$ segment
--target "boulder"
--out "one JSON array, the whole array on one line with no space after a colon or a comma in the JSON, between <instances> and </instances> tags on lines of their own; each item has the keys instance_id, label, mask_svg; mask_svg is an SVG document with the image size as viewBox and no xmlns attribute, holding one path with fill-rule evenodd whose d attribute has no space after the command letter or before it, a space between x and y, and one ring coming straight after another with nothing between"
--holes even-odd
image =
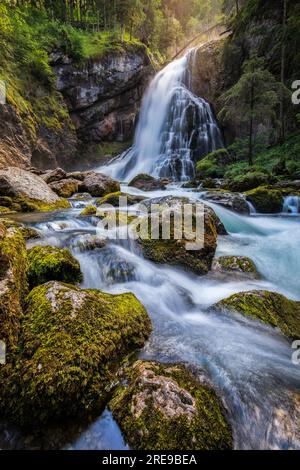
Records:
<instances>
[{"instance_id":1,"label":"boulder","mask_svg":"<svg viewBox=\"0 0 300 470\"><path fill-rule=\"evenodd\" d=\"M255 208L259 213L281 213L283 206L283 197L281 191L266 187L260 187L253 190L249 191L245 193L247 200L251 202Z\"/></svg>"},{"instance_id":2,"label":"boulder","mask_svg":"<svg viewBox=\"0 0 300 470\"><path fill-rule=\"evenodd\" d=\"M61 179L63 180L56 181L49 184L49 187L60 197L67 198L71 198L74 194L78 192L81 183L78 180L74 179Z\"/></svg>"},{"instance_id":3,"label":"boulder","mask_svg":"<svg viewBox=\"0 0 300 470\"><path fill-rule=\"evenodd\" d=\"M0 196L7 196L11 199L13 204L17 204L19 210L26 211L32 211L37 210L46 211L69 207L68 201L60 198L56 195L41 177L19 168L11 167L0 171Z\"/></svg>"},{"instance_id":4,"label":"boulder","mask_svg":"<svg viewBox=\"0 0 300 470\"><path fill-rule=\"evenodd\" d=\"M252 171L254 172L249 172L244 175L237 178L228 182L228 188L232 191L243 192L251 190L259 187L260 186L264 186L273 183L273 178L269 175L256 171Z\"/></svg>"},{"instance_id":5,"label":"boulder","mask_svg":"<svg viewBox=\"0 0 300 470\"><path fill-rule=\"evenodd\" d=\"M163 190L167 188L166 187L170 182L170 180L166 179L157 179L149 175L145 174L139 174L128 184L129 186L134 187L140 190L145 191Z\"/></svg>"},{"instance_id":6,"label":"boulder","mask_svg":"<svg viewBox=\"0 0 300 470\"><path fill-rule=\"evenodd\" d=\"M231 430L226 420L224 408L213 389L208 385L203 375L199 383L193 373L181 365L163 365L158 363L137 361L132 367L128 367L124 372L122 377L122 385L117 389L113 399L109 405L115 418L129 443L135 450L175 451L179 449L183 451L194 450L223 450L233 448L233 443Z\"/></svg>"},{"instance_id":7,"label":"boulder","mask_svg":"<svg viewBox=\"0 0 300 470\"><path fill-rule=\"evenodd\" d=\"M21 425L36 426L51 421L65 420L72 415L78 418L101 412L107 401L115 380L115 374L118 367L128 354L143 346L151 330L151 323L146 311L133 294L113 295L94 290L84 290L57 282L49 282L32 290L27 299L27 305L22 323L22 347L16 360L15 366L1 376L0 401L0 413Z\"/></svg>"},{"instance_id":8,"label":"boulder","mask_svg":"<svg viewBox=\"0 0 300 470\"><path fill-rule=\"evenodd\" d=\"M8 219L2 219L1 221L5 226L7 228L12 228L16 229L20 232L24 239L25 240L36 239L40 238L40 233L36 230L21 223Z\"/></svg>"},{"instance_id":9,"label":"boulder","mask_svg":"<svg viewBox=\"0 0 300 470\"><path fill-rule=\"evenodd\" d=\"M82 216L91 216L96 215L97 211L97 208L94 206L90 205L86 207L85 207L81 213L79 214Z\"/></svg>"},{"instance_id":10,"label":"boulder","mask_svg":"<svg viewBox=\"0 0 300 470\"><path fill-rule=\"evenodd\" d=\"M126 193L120 192L114 192L116 193L112 193L108 194L99 200L97 202L97 206L100 206L105 204L109 204L115 207L119 207L119 203L120 197L125 198L127 202L127 206L131 206L139 203L146 199L142 196L131 195Z\"/></svg>"},{"instance_id":11,"label":"boulder","mask_svg":"<svg viewBox=\"0 0 300 470\"><path fill-rule=\"evenodd\" d=\"M218 204L230 210L243 214L249 215L249 208L245 196L239 194L221 191L208 191L201 194L201 199L209 201Z\"/></svg>"},{"instance_id":12,"label":"boulder","mask_svg":"<svg viewBox=\"0 0 300 470\"><path fill-rule=\"evenodd\" d=\"M300 338L300 302L293 301L288 299L282 295L277 293L265 291L251 291L236 294L214 305L213 310L227 310L237 312L245 316L254 318L281 330L284 335L293 338Z\"/></svg>"},{"instance_id":13,"label":"boulder","mask_svg":"<svg viewBox=\"0 0 300 470\"><path fill-rule=\"evenodd\" d=\"M0 222L0 340L6 342L7 360L8 363L17 346L19 334L23 299L27 290L27 261L25 244L20 230L15 227L6 227L4 223Z\"/></svg>"},{"instance_id":14,"label":"boulder","mask_svg":"<svg viewBox=\"0 0 300 470\"><path fill-rule=\"evenodd\" d=\"M158 220L151 223L151 214L144 217L140 217L136 223L141 227L146 227L146 230L136 230L139 232L138 243L145 258L149 259L157 263L165 263L174 265L190 270L199 275L207 274L211 267L212 261L216 251L218 231L216 223L217 217L212 209L199 203L197 204L200 209L200 216L198 220L198 226L202 231L199 242L195 239L196 219L196 204L190 204L191 212L191 226L189 227L184 224L183 210L186 203L186 199L174 198L165 198L165 205L161 199L161 204L158 209L159 217L154 217ZM170 233L170 237L162 237L163 229L163 220L169 220ZM157 222L159 229L159 238L155 239L151 234L151 230ZM178 222L178 217L181 217L181 227ZM147 204L152 201L147 201L146 206Z\"/></svg>"},{"instance_id":15,"label":"boulder","mask_svg":"<svg viewBox=\"0 0 300 470\"><path fill-rule=\"evenodd\" d=\"M83 192L87 192L93 197L102 197L107 194L120 191L120 184L116 181L109 177L101 173L89 172L85 177L79 190Z\"/></svg>"},{"instance_id":16,"label":"boulder","mask_svg":"<svg viewBox=\"0 0 300 470\"><path fill-rule=\"evenodd\" d=\"M254 263L250 258L242 256L222 256L214 259L212 266L212 273L218 276L227 278L229 274L230 275L236 277L243 277L255 279L259 279L260 276Z\"/></svg>"},{"instance_id":17,"label":"boulder","mask_svg":"<svg viewBox=\"0 0 300 470\"><path fill-rule=\"evenodd\" d=\"M41 175L44 180L47 184L51 184L49 183L60 181L66 178L67 176L66 172L63 169L59 168L55 168L57 169L47 171L47 172Z\"/></svg>"},{"instance_id":18,"label":"boulder","mask_svg":"<svg viewBox=\"0 0 300 470\"><path fill-rule=\"evenodd\" d=\"M82 276L79 263L72 255L68 249L64 249L48 246L35 246L28 251L28 280L31 288L49 281L54 280L69 283L77 283L82 280Z\"/></svg>"}]
</instances>

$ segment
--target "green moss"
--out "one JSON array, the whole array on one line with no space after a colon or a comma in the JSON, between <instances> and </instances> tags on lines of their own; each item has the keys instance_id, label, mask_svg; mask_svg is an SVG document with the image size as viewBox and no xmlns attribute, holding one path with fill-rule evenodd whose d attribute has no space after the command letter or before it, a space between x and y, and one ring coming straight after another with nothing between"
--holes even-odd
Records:
<instances>
[{"instance_id":1,"label":"green moss","mask_svg":"<svg viewBox=\"0 0 300 470\"><path fill-rule=\"evenodd\" d=\"M145 362L139 361L125 371L125 384L118 388L113 399L110 403L110 407L126 438L134 449L151 450L212 450L231 449L233 445L231 431L225 417L223 408L214 391L208 386L198 382L190 371L180 365L164 365L152 362Z\"/></svg>"},{"instance_id":2,"label":"green moss","mask_svg":"<svg viewBox=\"0 0 300 470\"><path fill-rule=\"evenodd\" d=\"M82 211L80 215L83 216L91 216L96 215L97 211L97 208L95 206L89 205L91 206L88 206Z\"/></svg>"},{"instance_id":3,"label":"green moss","mask_svg":"<svg viewBox=\"0 0 300 470\"><path fill-rule=\"evenodd\" d=\"M148 238L139 237L138 242L142 250L143 255L148 259L160 264L169 264L179 266L185 269L190 270L200 275L207 274L211 267L217 244L217 218L212 210L206 208L204 219L204 241L203 246L192 250L188 249L188 244L195 242L191 237L195 237L196 221L195 211L193 214L193 233L186 232L182 221L182 236L178 239L174 227L176 219L171 211L170 224L170 236L166 240L162 235L162 215L159 220L159 229L160 239L153 238L151 234L151 216L148 217ZM144 217L137 220L138 225L144 223ZM182 216L182 210L180 207L179 212ZM178 230L178 225L175 229Z\"/></svg>"},{"instance_id":4,"label":"green moss","mask_svg":"<svg viewBox=\"0 0 300 470\"><path fill-rule=\"evenodd\" d=\"M226 166L230 161L230 155L226 149L219 149L209 154L203 159L198 162L196 166L196 176L201 179L210 178L218 178L224 176Z\"/></svg>"},{"instance_id":5,"label":"green moss","mask_svg":"<svg viewBox=\"0 0 300 470\"><path fill-rule=\"evenodd\" d=\"M18 229L18 230L22 235L25 240L34 239L40 238L40 235L38 231L34 229L10 219L2 219L1 221L4 225L7 228L11 228Z\"/></svg>"},{"instance_id":6,"label":"green moss","mask_svg":"<svg viewBox=\"0 0 300 470\"><path fill-rule=\"evenodd\" d=\"M36 246L28 251L28 278L31 288L49 281L54 280L69 283L74 283L81 282L82 276L79 263L72 255L68 249L64 249L48 246Z\"/></svg>"},{"instance_id":7,"label":"green moss","mask_svg":"<svg viewBox=\"0 0 300 470\"><path fill-rule=\"evenodd\" d=\"M15 350L18 340L23 299L27 289L27 260L25 244L21 231L14 227L6 227L4 223L0 221L0 334L1 340L6 341L7 351L7 361L9 362Z\"/></svg>"},{"instance_id":8,"label":"green moss","mask_svg":"<svg viewBox=\"0 0 300 470\"><path fill-rule=\"evenodd\" d=\"M232 296L227 299L223 300L214 306L214 309L224 309L232 310L261 321L279 329L287 336L293 338L300 338L300 302L292 301L280 294L266 291L254 291L250 292L239 293Z\"/></svg>"},{"instance_id":9,"label":"green moss","mask_svg":"<svg viewBox=\"0 0 300 470\"><path fill-rule=\"evenodd\" d=\"M1 207L0 205L0 214L6 214L11 212L11 210L6 207Z\"/></svg>"},{"instance_id":10,"label":"green moss","mask_svg":"<svg viewBox=\"0 0 300 470\"><path fill-rule=\"evenodd\" d=\"M119 207L120 199L120 197L125 198L126 198L128 206L138 204L136 203L142 202L145 198L141 196L137 196L131 195L130 194L119 191L119 192L110 193L105 196L97 201L97 206L100 206L105 204L109 204L115 207Z\"/></svg>"},{"instance_id":11,"label":"green moss","mask_svg":"<svg viewBox=\"0 0 300 470\"><path fill-rule=\"evenodd\" d=\"M43 212L54 211L56 210L70 208L70 204L67 200L62 198L53 203L48 203L41 201L26 198L24 196L20 197L16 197L12 198L13 200L14 207L19 207L20 212L33 212L38 211Z\"/></svg>"},{"instance_id":12,"label":"green moss","mask_svg":"<svg viewBox=\"0 0 300 470\"><path fill-rule=\"evenodd\" d=\"M254 263L250 258L241 256L222 256L215 259L215 261L217 268L220 267L222 271L235 273L233 272L239 273L248 274L255 277L255 278L259 278L259 273L258 275L257 269Z\"/></svg>"},{"instance_id":13,"label":"green moss","mask_svg":"<svg viewBox=\"0 0 300 470\"><path fill-rule=\"evenodd\" d=\"M283 200L282 191L266 187L259 187L255 189L244 193L246 197L254 206L257 211L261 213L278 213L282 211L283 205Z\"/></svg>"},{"instance_id":14,"label":"green moss","mask_svg":"<svg viewBox=\"0 0 300 470\"><path fill-rule=\"evenodd\" d=\"M112 295L93 290L85 290L59 283L52 282L33 289L27 299L27 308L22 323L22 339L15 368L2 377L0 408L2 413L20 424L33 425L61 419L65 420L69 416L78 416L100 412L106 403L115 379L114 373L127 354L138 348L142 347L151 330L151 323L146 311L133 294Z\"/></svg>"}]
</instances>

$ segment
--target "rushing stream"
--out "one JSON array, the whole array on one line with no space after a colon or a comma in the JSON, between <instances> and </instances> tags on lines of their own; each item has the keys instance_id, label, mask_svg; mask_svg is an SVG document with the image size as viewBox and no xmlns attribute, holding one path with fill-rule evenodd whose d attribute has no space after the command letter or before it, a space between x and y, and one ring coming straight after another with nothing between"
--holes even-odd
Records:
<instances>
[{"instance_id":1,"label":"rushing stream","mask_svg":"<svg viewBox=\"0 0 300 470\"><path fill-rule=\"evenodd\" d=\"M211 275L200 277L169 266L159 266L142 258L130 242L111 240L104 249L86 250L85 245L91 235L96 233L96 219L79 218L80 208L53 214L33 214L20 217L24 221L41 232L42 240L31 242L50 244L69 248L80 262L84 276L83 287L100 289L112 293L133 292L146 307L154 324L154 332L140 356L149 359L184 362L204 369L226 404L234 433L235 447L241 449L300 448L299 422L300 418L300 367L293 365L291 360L292 350L289 342L273 329L256 322L235 316L206 313L207 307L219 300L237 292L253 289L266 289L281 292L291 298L300 299L300 287L298 281L300 270L300 228L299 219L295 217L245 217L216 206L213 206L229 232L229 236L219 237L218 254L246 254L255 261L262 275L262 281L216 280ZM102 417L92 423L71 424L63 430L45 430L42 435L32 441L39 447L41 439L45 447L56 445L69 448L109 449L125 449L126 445L116 424L107 409ZM188 192L174 186L166 191L146 193L123 186L121 190L152 197L171 194L198 198L197 193ZM1 446L16 445L16 434L8 434ZM18 436L17 444L26 447L22 436ZM87 201L73 204L77 206L91 203Z\"/></svg>"},{"instance_id":2,"label":"rushing stream","mask_svg":"<svg viewBox=\"0 0 300 470\"><path fill-rule=\"evenodd\" d=\"M291 344L277 331L260 323L237 315L208 313L207 308L216 302L234 293L256 289L265 289L282 293L290 298L300 300L300 222L296 212L299 200L289 199L284 207L285 215L272 216L258 216L253 207L251 216L242 216L215 205L211 204L229 232L229 236L219 236L217 254L232 254L249 256L256 264L261 275L261 280L216 279L212 274L202 277L165 265L160 266L144 259L131 241L110 240L104 248L88 249L89 238L96 233L97 218L80 218L81 209L92 201L72 201L73 209L55 213L20 215L14 217L40 231L41 239L32 241L29 245L42 243L69 248L79 261L84 277L82 288L95 288L112 293L133 292L146 307L153 322L153 334L139 357L169 362L181 361L204 370L225 404L234 435L235 449L300 449L300 366L293 365ZM102 170L124 181L141 172L183 180L193 175L193 146L205 152L221 146L221 136L209 105L203 100L192 95L188 88L187 63L189 59L185 56L167 67L155 78L145 98L133 149ZM63 427L40 430L30 435L25 435L2 424L0 447L7 448L128 449L109 409L93 422L80 422L64 423ZM201 197L200 193L181 189L179 185L173 184L167 190L144 193L126 185L122 185L122 191L151 198L169 195L186 196L193 200ZM189 120L193 122L195 133L191 136L186 127Z\"/></svg>"}]
</instances>

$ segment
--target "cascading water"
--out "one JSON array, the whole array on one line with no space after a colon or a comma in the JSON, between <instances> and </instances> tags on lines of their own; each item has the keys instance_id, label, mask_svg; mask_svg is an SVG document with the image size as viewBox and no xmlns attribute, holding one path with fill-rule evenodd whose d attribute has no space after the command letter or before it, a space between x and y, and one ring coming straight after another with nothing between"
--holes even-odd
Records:
<instances>
[{"instance_id":1,"label":"cascading water","mask_svg":"<svg viewBox=\"0 0 300 470\"><path fill-rule=\"evenodd\" d=\"M155 77L143 101L139 122L137 128L133 147L115 160L109 166L100 168L97 170L124 181L128 181L139 173L147 173L157 177L168 177L176 181L184 181L194 177L195 162L210 152L223 146L222 136L210 106L204 99L195 96L189 89L191 83L190 66L195 51L189 51L185 56L169 64Z\"/></svg>"},{"instance_id":2,"label":"cascading water","mask_svg":"<svg viewBox=\"0 0 300 470\"><path fill-rule=\"evenodd\" d=\"M284 198L283 213L294 214L299 214L300 212L300 197L298 196L288 196Z\"/></svg>"}]
</instances>

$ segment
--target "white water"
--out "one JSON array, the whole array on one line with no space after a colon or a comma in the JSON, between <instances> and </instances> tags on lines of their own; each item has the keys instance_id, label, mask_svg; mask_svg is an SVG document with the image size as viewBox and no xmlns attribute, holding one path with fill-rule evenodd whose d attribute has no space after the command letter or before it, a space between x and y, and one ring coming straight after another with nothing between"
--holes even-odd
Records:
<instances>
[{"instance_id":1,"label":"white water","mask_svg":"<svg viewBox=\"0 0 300 470\"><path fill-rule=\"evenodd\" d=\"M300 197L298 196L286 196L284 200L283 213L292 214L299 214L300 212Z\"/></svg>"},{"instance_id":2,"label":"white water","mask_svg":"<svg viewBox=\"0 0 300 470\"><path fill-rule=\"evenodd\" d=\"M210 106L204 99L195 96L189 89L190 81L188 65L193 53L191 50L183 57L169 64L154 78L144 99L134 141L133 147L111 163L109 166L101 167L97 170L123 181L129 181L139 173L146 173L154 176L169 177L175 181L179 180L184 181L194 176L195 161L212 151L223 146L222 137Z\"/></svg>"},{"instance_id":3,"label":"white water","mask_svg":"<svg viewBox=\"0 0 300 470\"><path fill-rule=\"evenodd\" d=\"M245 319L237 315L208 313L207 308L216 302L236 292L258 289L266 289L281 292L291 298L300 299L300 288L298 280L300 271L300 224L298 218L268 217L248 217L233 213L219 206L212 205L230 233L228 237L219 237L218 254L241 254L250 256L256 263L263 278L258 281L237 280L219 281L210 276L200 277L169 266L159 266L143 259L130 243L110 241L105 248L88 251L77 248L79 242L84 247L84 240L96 232L95 221L78 218L79 210L47 216L40 216L41 220L31 218L30 224L40 230L44 237L43 243L50 243L59 246L68 246L79 260L84 274L83 287L100 289L111 293L134 292L146 307L153 322L154 332L140 357L165 361L181 361L204 369L226 405L230 422L234 431L235 447L241 449L300 448L299 423L300 367L292 364L291 358L292 350L288 341L276 331L255 321ZM106 412L104 416L85 428L81 426L75 439L65 429L63 445L69 448L126 448L121 436L110 414ZM152 192L150 197L172 194L179 196L190 196L194 201L198 194L181 190L174 186L166 192ZM121 190L147 195L124 185Z\"/></svg>"}]
</instances>

